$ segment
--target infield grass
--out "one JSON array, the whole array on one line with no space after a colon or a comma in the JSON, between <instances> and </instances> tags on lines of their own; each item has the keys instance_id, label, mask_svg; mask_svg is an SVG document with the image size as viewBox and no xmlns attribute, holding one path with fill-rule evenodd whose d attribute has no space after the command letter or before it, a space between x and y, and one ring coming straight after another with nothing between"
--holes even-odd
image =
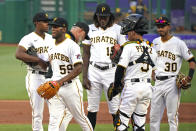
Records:
<instances>
[{"instance_id":1,"label":"infield grass","mask_svg":"<svg viewBox=\"0 0 196 131\"><path fill-rule=\"evenodd\" d=\"M4 46L0 46L0 79L1 87L0 96L0 100L25 100L29 99L26 91L25 84L26 66L20 61L15 58L15 53L16 47ZM182 102L196 102L196 72L192 81L192 86L189 90L185 91L182 91L181 103ZM188 64L187 62L183 62L183 64L181 70L186 74L188 74ZM84 89L84 100L87 101L86 92ZM105 98L103 93L101 100L101 101L105 101ZM196 50L192 50L192 51L195 57L196 55Z\"/></svg>"},{"instance_id":2,"label":"infield grass","mask_svg":"<svg viewBox=\"0 0 196 131\"><path fill-rule=\"evenodd\" d=\"M7 125L0 125L0 130L3 131L32 131L31 126L30 124L26 125L22 125L16 124L18 125L13 124L15 125L9 124L5 124ZM180 123L179 128L179 130L177 131L196 131L196 124L194 123ZM96 131L113 131L113 125L111 124L97 124L95 130ZM78 124L70 124L68 127L67 131L82 131L82 130ZM168 124L161 124L161 131L168 131L169 129ZM146 124L146 131L147 131L151 130L149 128L149 124ZM46 131L47 129L47 125L44 125L44 130ZM129 130L131 131L132 130L131 125L130 126Z\"/></svg>"}]
</instances>

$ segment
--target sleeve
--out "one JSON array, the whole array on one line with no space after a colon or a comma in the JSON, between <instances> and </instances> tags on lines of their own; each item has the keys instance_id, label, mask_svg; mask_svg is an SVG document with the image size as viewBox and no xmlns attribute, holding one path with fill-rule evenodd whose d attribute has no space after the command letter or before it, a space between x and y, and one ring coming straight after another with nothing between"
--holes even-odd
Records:
<instances>
[{"instance_id":1,"label":"sleeve","mask_svg":"<svg viewBox=\"0 0 196 131\"><path fill-rule=\"evenodd\" d=\"M194 57L190 49L188 49L188 48L184 41L180 40L179 39L179 43L181 54L181 55L186 61L192 58L193 57Z\"/></svg>"},{"instance_id":2,"label":"sleeve","mask_svg":"<svg viewBox=\"0 0 196 131\"><path fill-rule=\"evenodd\" d=\"M79 45L75 44L73 44L73 46L71 48L71 55L70 53L71 57L71 60L73 64L73 65L79 63L83 63L82 57L81 54Z\"/></svg>"},{"instance_id":3,"label":"sleeve","mask_svg":"<svg viewBox=\"0 0 196 131\"><path fill-rule=\"evenodd\" d=\"M27 35L23 37L20 41L18 45L22 46L23 47L27 50L28 48L32 46L32 42L31 44L30 40Z\"/></svg>"},{"instance_id":4,"label":"sleeve","mask_svg":"<svg viewBox=\"0 0 196 131\"><path fill-rule=\"evenodd\" d=\"M118 64L119 65L125 68L127 68L127 67L129 63L129 61L131 57L131 53L130 48L127 47L129 46L124 46L123 51L120 57L120 60Z\"/></svg>"}]
</instances>

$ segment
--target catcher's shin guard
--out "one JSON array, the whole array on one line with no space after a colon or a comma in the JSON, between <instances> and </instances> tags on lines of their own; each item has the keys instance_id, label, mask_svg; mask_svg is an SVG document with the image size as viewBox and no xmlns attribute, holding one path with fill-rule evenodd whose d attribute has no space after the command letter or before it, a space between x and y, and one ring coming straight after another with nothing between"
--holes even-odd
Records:
<instances>
[{"instance_id":1,"label":"catcher's shin guard","mask_svg":"<svg viewBox=\"0 0 196 131\"><path fill-rule=\"evenodd\" d=\"M114 131L128 131L128 129L129 127L123 123L121 122L120 118L120 114L124 116L125 117L129 118L127 115L119 110L118 110L115 116L114 123Z\"/></svg>"},{"instance_id":2,"label":"catcher's shin guard","mask_svg":"<svg viewBox=\"0 0 196 131\"><path fill-rule=\"evenodd\" d=\"M145 126L145 122L142 126L138 126L135 122L134 119L134 115L138 116L139 117L144 117L147 115L145 114L141 115L134 112L131 117L131 120L133 131L145 131L145 129L143 127ZM135 129L137 130L134 130Z\"/></svg>"}]
</instances>

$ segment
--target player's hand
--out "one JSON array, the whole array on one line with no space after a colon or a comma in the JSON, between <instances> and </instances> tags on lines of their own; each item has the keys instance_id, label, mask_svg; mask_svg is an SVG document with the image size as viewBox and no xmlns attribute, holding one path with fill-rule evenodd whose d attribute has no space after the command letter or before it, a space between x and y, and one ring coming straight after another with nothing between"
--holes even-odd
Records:
<instances>
[{"instance_id":1,"label":"player's hand","mask_svg":"<svg viewBox=\"0 0 196 131\"><path fill-rule=\"evenodd\" d=\"M92 89L91 88L91 84L88 78L83 78L83 87L88 90Z\"/></svg>"},{"instance_id":2,"label":"player's hand","mask_svg":"<svg viewBox=\"0 0 196 131\"><path fill-rule=\"evenodd\" d=\"M43 70L47 70L46 69L48 65L49 64L41 59L40 58L38 64Z\"/></svg>"}]
</instances>

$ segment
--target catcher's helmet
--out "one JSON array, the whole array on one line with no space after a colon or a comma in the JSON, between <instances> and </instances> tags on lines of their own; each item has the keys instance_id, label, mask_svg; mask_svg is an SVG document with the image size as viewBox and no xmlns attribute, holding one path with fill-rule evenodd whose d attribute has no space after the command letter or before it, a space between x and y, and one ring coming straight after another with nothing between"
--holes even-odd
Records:
<instances>
[{"instance_id":1,"label":"catcher's helmet","mask_svg":"<svg viewBox=\"0 0 196 131\"><path fill-rule=\"evenodd\" d=\"M142 34L147 34L148 32L147 33L148 27L148 22L146 18L142 15L138 14L132 14L130 15L120 22L121 28L121 34L125 35L130 31L134 30L135 32L144 35Z\"/></svg>"}]
</instances>

